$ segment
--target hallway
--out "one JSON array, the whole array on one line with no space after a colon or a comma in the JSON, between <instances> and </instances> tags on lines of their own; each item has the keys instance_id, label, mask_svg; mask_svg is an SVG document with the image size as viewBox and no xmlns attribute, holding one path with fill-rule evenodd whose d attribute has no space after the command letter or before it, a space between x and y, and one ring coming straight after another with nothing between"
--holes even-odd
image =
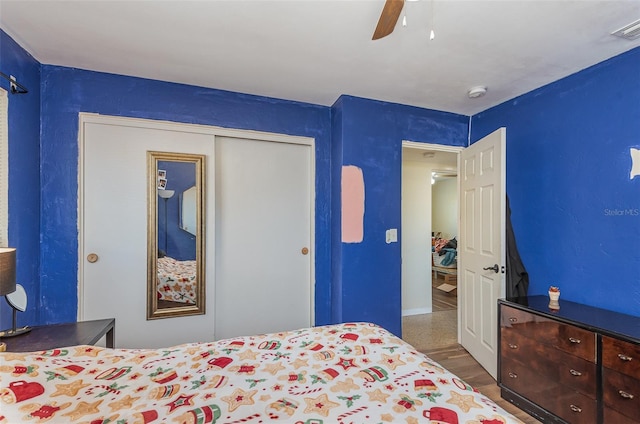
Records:
<instances>
[{"instance_id":1,"label":"hallway","mask_svg":"<svg viewBox=\"0 0 640 424\"><path fill-rule=\"evenodd\" d=\"M429 349L457 344L457 289L447 292L437 289L445 281L440 277L432 280L432 313L408 316L403 317L402 322L402 339L413 345L418 350L422 351Z\"/></svg>"}]
</instances>

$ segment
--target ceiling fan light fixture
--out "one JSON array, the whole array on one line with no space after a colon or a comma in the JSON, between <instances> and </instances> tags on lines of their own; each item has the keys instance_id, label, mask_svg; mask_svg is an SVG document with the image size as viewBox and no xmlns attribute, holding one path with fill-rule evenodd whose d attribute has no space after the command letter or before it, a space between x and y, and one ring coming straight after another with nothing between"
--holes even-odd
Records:
<instances>
[{"instance_id":1,"label":"ceiling fan light fixture","mask_svg":"<svg viewBox=\"0 0 640 424\"><path fill-rule=\"evenodd\" d=\"M481 97L485 95L487 91L487 87L485 86L475 86L470 89L467 94L469 98L474 99L472 98L477 98Z\"/></svg>"}]
</instances>

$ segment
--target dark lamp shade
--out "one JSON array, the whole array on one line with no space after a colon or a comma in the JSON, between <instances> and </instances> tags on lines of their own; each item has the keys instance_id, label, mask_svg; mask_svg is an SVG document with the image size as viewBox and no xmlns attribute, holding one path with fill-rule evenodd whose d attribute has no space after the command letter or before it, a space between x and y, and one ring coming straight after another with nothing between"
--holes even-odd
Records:
<instances>
[{"instance_id":1,"label":"dark lamp shade","mask_svg":"<svg viewBox=\"0 0 640 424\"><path fill-rule=\"evenodd\" d=\"M4 248L4 247L0 249L0 296L3 296L12 293L16 290L16 248Z\"/></svg>"}]
</instances>

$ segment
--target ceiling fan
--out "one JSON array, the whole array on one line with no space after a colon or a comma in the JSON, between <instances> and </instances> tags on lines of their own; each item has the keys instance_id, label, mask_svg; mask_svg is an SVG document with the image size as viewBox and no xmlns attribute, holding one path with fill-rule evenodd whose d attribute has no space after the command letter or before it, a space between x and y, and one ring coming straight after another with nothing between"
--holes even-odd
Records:
<instances>
[{"instance_id":1,"label":"ceiling fan","mask_svg":"<svg viewBox=\"0 0 640 424\"><path fill-rule=\"evenodd\" d=\"M384 7L373 35L372 40L376 40L384 37L392 33L395 27L404 5L405 0L386 0Z\"/></svg>"}]
</instances>

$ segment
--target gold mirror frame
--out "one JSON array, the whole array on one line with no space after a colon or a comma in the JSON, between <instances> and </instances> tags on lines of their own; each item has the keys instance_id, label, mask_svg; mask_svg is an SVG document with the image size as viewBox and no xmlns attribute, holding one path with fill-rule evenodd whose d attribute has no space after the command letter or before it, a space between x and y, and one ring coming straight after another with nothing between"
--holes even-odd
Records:
<instances>
[{"instance_id":1,"label":"gold mirror frame","mask_svg":"<svg viewBox=\"0 0 640 424\"><path fill-rule=\"evenodd\" d=\"M148 251L147 282L147 320L205 314L205 236L204 232L205 182L205 155L147 151L148 206L148 216L147 247ZM159 167L159 162L173 162L189 164L193 164L195 168L196 209L195 250L195 264L189 263L189 272L195 271L193 292L195 296L195 302L182 305L178 302L159 301L158 295L160 249L158 240L160 232L158 228L159 201L161 193L165 193L164 188L171 189L171 175L161 175ZM179 206L182 194L175 192L172 196ZM167 199L163 199L166 212ZM164 219L165 225L168 221L168 214ZM177 228L181 224L177 219ZM171 259L167 252L167 259Z\"/></svg>"}]
</instances>

